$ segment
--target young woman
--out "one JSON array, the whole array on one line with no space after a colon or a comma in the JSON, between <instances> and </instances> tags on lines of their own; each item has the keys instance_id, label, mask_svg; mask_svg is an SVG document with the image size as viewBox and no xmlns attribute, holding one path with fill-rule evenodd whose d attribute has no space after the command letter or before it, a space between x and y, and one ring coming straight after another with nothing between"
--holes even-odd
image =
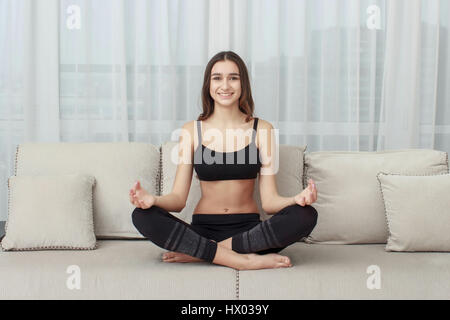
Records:
<instances>
[{"instance_id":1,"label":"young woman","mask_svg":"<svg viewBox=\"0 0 450 320\"><path fill-rule=\"evenodd\" d=\"M294 197L283 197L278 194L275 180L277 157L273 126L267 121L253 117L254 106L247 69L241 58L232 51L217 53L206 66L202 91L203 112L196 121L184 123L178 146L178 162L175 180L171 193L163 196L150 195L137 181L130 191L130 201L136 208L132 214L132 221L139 232L158 246L168 250L163 256L164 262L186 262L205 261L242 270L287 267L292 266L289 258L276 253L310 234L317 222L317 211L310 205L317 200L317 191L312 180L308 181L308 187ZM202 196L194 210L191 225L168 213L181 211L185 206L190 188L194 169L200 181ZM253 195L255 179L258 173L261 199L263 210L273 216L262 222ZM242 143L234 144L234 137ZM233 138L229 138L231 131L235 133Z\"/></svg>"}]
</instances>

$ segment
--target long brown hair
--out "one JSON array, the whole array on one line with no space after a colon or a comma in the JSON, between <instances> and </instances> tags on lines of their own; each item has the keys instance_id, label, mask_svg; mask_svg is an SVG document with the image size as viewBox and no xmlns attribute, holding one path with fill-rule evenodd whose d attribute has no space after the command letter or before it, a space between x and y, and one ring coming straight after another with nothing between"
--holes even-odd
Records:
<instances>
[{"instance_id":1,"label":"long brown hair","mask_svg":"<svg viewBox=\"0 0 450 320\"><path fill-rule=\"evenodd\" d=\"M246 122L252 120L254 109L254 103L251 92L251 88L247 68L242 59L235 53L231 51L222 51L213 56L207 64L204 74L204 80L202 90L202 105L203 111L196 120L198 121L205 120L211 116L214 110L214 101L210 94L211 71L216 62L228 60L233 61L238 67L240 75L241 87L241 95L239 99L239 107L240 111L247 115Z\"/></svg>"}]
</instances>

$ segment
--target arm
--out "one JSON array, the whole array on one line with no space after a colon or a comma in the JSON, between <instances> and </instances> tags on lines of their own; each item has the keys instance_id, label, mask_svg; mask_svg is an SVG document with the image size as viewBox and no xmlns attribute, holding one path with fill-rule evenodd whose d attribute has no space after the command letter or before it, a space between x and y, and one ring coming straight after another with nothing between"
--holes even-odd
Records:
<instances>
[{"instance_id":1,"label":"arm","mask_svg":"<svg viewBox=\"0 0 450 320\"><path fill-rule=\"evenodd\" d=\"M193 168L193 144L194 120L183 125L178 145L177 166L177 170L172 190L169 194L155 197L155 205L168 211L179 212L185 207L192 180Z\"/></svg>"},{"instance_id":2,"label":"arm","mask_svg":"<svg viewBox=\"0 0 450 320\"><path fill-rule=\"evenodd\" d=\"M262 164L259 180L260 197L261 199L263 210L268 214L275 214L285 207L296 204L303 205L309 205L317 200L317 192L314 183L311 179L307 188L295 196L289 197L283 197L278 194L275 177L278 170L278 160L279 152L276 142L276 138L273 126L269 122L261 121L262 127L261 135L258 135L258 142Z\"/></svg>"},{"instance_id":3,"label":"arm","mask_svg":"<svg viewBox=\"0 0 450 320\"><path fill-rule=\"evenodd\" d=\"M294 196L290 197L283 197L278 194L276 186L275 175L260 175L259 185L260 189L260 195L261 197L263 210L270 215L274 214L278 212L282 209L288 206L295 204Z\"/></svg>"},{"instance_id":4,"label":"arm","mask_svg":"<svg viewBox=\"0 0 450 320\"><path fill-rule=\"evenodd\" d=\"M172 212L179 212L185 207L185 203L182 200L177 194L171 193L166 195L160 196L155 196L155 201L154 205L164 209L167 211Z\"/></svg>"},{"instance_id":5,"label":"arm","mask_svg":"<svg viewBox=\"0 0 450 320\"><path fill-rule=\"evenodd\" d=\"M275 177L278 170L278 149L276 143L275 131L272 125L269 122L260 120L260 128L257 133L257 139L262 165L259 177L259 186L262 205L263 210L268 214L273 214L279 211L283 208L289 205L295 204L294 197L283 197L278 194Z\"/></svg>"}]
</instances>

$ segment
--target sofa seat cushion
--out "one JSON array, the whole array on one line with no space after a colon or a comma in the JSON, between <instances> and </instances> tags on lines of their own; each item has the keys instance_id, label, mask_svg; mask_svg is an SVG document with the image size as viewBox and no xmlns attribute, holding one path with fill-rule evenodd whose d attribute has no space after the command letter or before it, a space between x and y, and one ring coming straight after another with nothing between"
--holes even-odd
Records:
<instances>
[{"instance_id":1,"label":"sofa seat cushion","mask_svg":"<svg viewBox=\"0 0 450 320\"><path fill-rule=\"evenodd\" d=\"M450 253L424 252L385 252L385 244L347 245L338 245L295 243L278 253L290 257L293 266L289 268L239 271L239 287L238 292L240 300L251 299L389 299L447 299L450 295ZM379 289L377 289L376 275L380 275Z\"/></svg>"},{"instance_id":2,"label":"sofa seat cushion","mask_svg":"<svg viewBox=\"0 0 450 320\"><path fill-rule=\"evenodd\" d=\"M167 251L144 239L128 240L101 240L97 241L98 249L91 251L51 250L43 251L15 252L0 252L0 300L7 299L176 299L236 299L236 270L227 267L216 265L212 265L206 262L186 263L166 263L161 260L162 253ZM81 281L77 282L75 277L79 274ZM79 283L80 290L75 287Z\"/></svg>"}]
</instances>

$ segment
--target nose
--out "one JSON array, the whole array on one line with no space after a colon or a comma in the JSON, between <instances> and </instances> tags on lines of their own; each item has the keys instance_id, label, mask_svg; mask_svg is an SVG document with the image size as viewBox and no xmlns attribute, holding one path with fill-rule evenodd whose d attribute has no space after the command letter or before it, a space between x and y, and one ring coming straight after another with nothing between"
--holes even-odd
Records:
<instances>
[{"instance_id":1,"label":"nose","mask_svg":"<svg viewBox=\"0 0 450 320\"><path fill-rule=\"evenodd\" d=\"M224 81L222 85L222 88L228 88L229 86L228 80L226 79L224 79Z\"/></svg>"}]
</instances>

